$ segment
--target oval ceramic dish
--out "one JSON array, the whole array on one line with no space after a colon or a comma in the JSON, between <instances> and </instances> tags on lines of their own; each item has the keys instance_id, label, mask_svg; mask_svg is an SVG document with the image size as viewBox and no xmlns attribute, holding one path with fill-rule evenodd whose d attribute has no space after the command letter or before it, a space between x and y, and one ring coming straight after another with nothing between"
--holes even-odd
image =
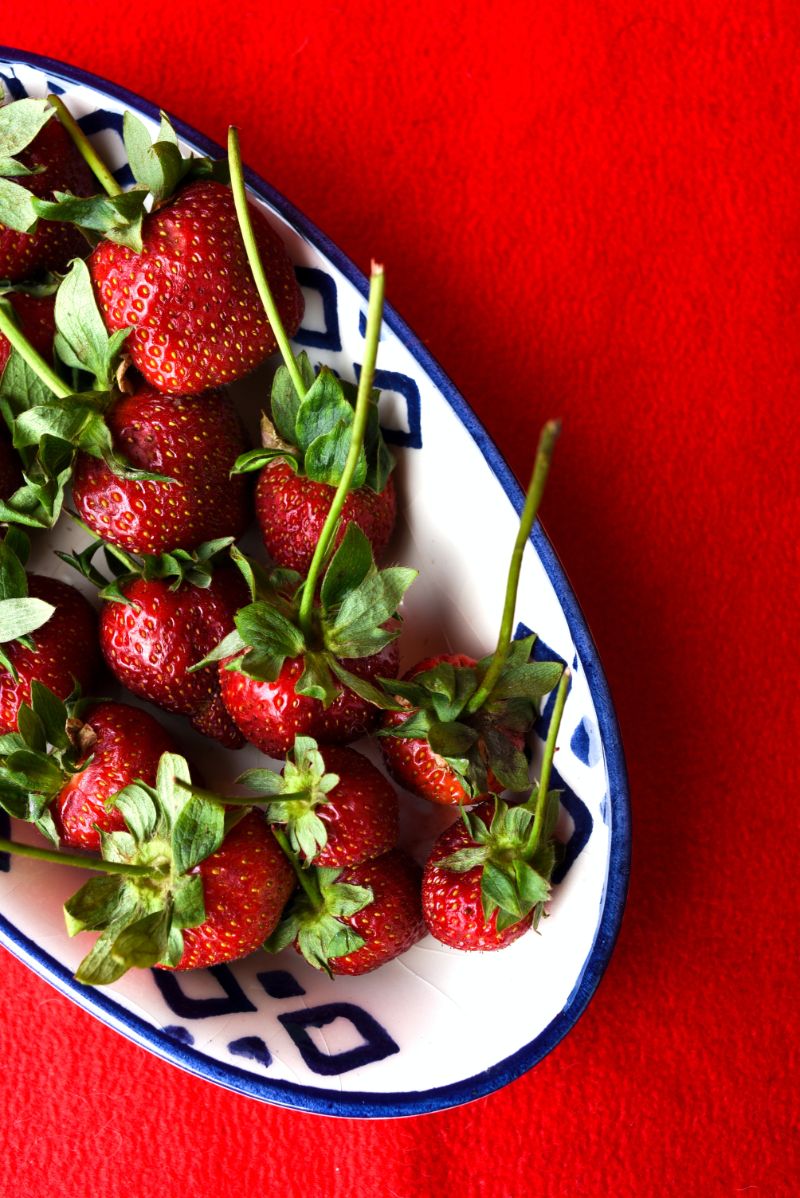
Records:
<instances>
[{"instance_id":1,"label":"oval ceramic dish","mask_svg":"<svg viewBox=\"0 0 800 1198\"><path fill-rule=\"evenodd\" d=\"M88 937L67 938L60 905L79 883L73 871L0 855L0 936L5 946L55 987L110 1026L159 1056L210 1081L262 1100L330 1115L372 1117L417 1114L463 1103L498 1089L536 1064L571 1028L591 997L610 956L623 911L629 862L629 818L625 768L615 716L593 642L551 546L538 525L524 559L517 612L521 626L538 632L537 656L562 659L574 672L560 733L555 784L563 789L560 834L567 848L541 935L527 934L501 953L459 954L428 937L404 956L366 977L330 979L307 966L292 950L195 973L134 972L106 989L87 989L74 981L71 973L87 949ZM523 499L518 485L468 406L403 322L387 307L379 352L377 384L383 389L382 421L397 451L402 516L391 556L421 570L405 604L404 666L428 654L456 648L479 657L494 648L507 564ZM284 236L306 297L306 314L295 343L348 378L354 378L364 349L366 279L308 221L255 175L248 175L251 194ZM158 110L135 95L61 63L0 50L0 77L10 98L59 92L123 183L126 179L120 123L127 107L156 129ZM228 786L241 771L264 761L254 748L231 754L193 736L185 723L160 716L212 785ZM419 857L453 814L406 796L404 842ZM68 520L37 540L33 563L38 570L81 584L51 551L82 543ZM268 392L269 373L261 372L236 392L254 412ZM178 122L184 147L220 157L223 151ZM546 704L536 731L543 739L550 716ZM34 840L30 828L14 826L13 836Z\"/></svg>"}]
</instances>

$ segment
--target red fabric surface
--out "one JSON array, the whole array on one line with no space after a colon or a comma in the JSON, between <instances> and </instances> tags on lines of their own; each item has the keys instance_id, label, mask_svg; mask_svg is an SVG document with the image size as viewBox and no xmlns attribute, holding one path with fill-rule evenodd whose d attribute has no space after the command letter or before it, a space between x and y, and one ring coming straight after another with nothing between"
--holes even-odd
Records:
<instances>
[{"instance_id":1,"label":"red fabric surface","mask_svg":"<svg viewBox=\"0 0 800 1198\"><path fill-rule=\"evenodd\" d=\"M606 977L577 1027L539 1067L504 1090L466 1108L404 1122L340 1122L263 1106L182 1074L94 1022L4 953L0 965L0 1193L17 1196L266 1193L331 1198L437 1195L789 1195L797 1192L798 1153L792 1079L796 1063L797 905L794 878L797 840L793 638L800 280L798 8L789 0L757 5L748 0L561 0L554 4L308 3L283 10L246 0L238 6L169 3L120 11L44 3L4 7L2 38L9 45L59 57L136 89L220 141L231 119L241 126L245 157L363 267L373 254L387 263L388 296L468 398L520 478L527 475L535 430L543 417L560 413L565 425L543 517L577 591L604 660L626 743L634 812L633 880L622 933Z\"/></svg>"}]
</instances>

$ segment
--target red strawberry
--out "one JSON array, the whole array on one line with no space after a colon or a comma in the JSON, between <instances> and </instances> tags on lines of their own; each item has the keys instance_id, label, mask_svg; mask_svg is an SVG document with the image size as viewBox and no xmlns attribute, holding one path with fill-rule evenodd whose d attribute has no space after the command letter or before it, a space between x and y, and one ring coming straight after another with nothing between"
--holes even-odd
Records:
<instances>
[{"instance_id":1,"label":"red strawberry","mask_svg":"<svg viewBox=\"0 0 800 1198\"><path fill-rule=\"evenodd\" d=\"M399 812L396 792L383 775L368 759L351 749L327 746L320 751L313 738L298 737L280 778L270 771L256 769L244 773L237 781L251 789L268 791L257 800L265 803L269 823L285 826L292 850L303 855L306 864L339 868L378 856L396 846L399 835Z\"/></svg>"},{"instance_id":2,"label":"red strawberry","mask_svg":"<svg viewBox=\"0 0 800 1198\"><path fill-rule=\"evenodd\" d=\"M23 479L19 457L14 449L9 435L4 429L0 428L0 500L6 500L23 484Z\"/></svg>"},{"instance_id":3,"label":"red strawberry","mask_svg":"<svg viewBox=\"0 0 800 1198\"><path fill-rule=\"evenodd\" d=\"M426 738L385 736L379 741L384 760L393 777L408 790L432 802L445 805L460 805L473 803L478 800L470 796L464 788L456 772L443 756L435 752ZM463 654L443 654L422 660L403 676L406 681L445 662L459 668L475 668L475 659ZM408 719L409 711L383 713L382 722L384 728L400 727ZM491 775L486 787L490 790L501 789L496 779Z\"/></svg>"},{"instance_id":4,"label":"red strawberry","mask_svg":"<svg viewBox=\"0 0 800 1198\"><path fill-rule=\"evenodd\" d=\"M26 148L16 155L17 159L30 169L41 167L41 171L27 175L14 177L13 182L23 187L36 196L51 198L54 191L65 191L80 196L90 196L96 188L93 176L73 145L63 126L53 116ZM72 258L86 256L89 246L82 234L70 225L41 220L33 233L19 232L0 224L0 278L16 281L30 278L42 271L62 271Z\"/></svg>"},{"instance_id":5,"label":"red strawberry","mask_svg":"<svg viewBox=\"0 0 800 1198\"><path fill-rule=\"evenodd\" d=\"M127 602L105 602L100 617L100 644L110 670L131 692L169 711L186 715L200 732L234 749L244 742L221 700L216 668L210 665L190 674L189 670L232 629L235 613L247 598L247 591L239 572L229 566L215 570L207 587L183 582L174 590L168 580L135 578L121 584L120 590Z\"/></svg>"},{"instance_id":6,"label":"red strawberry","mask_svg":"<svg viewBox=\"0 0 800 1198\"><path fill-rule=\"evenodd\" d=\"M144 384L132 395L121 397L106 415L116 451L134 467L167 476L175 482L140 481L117 476L102 459L81 452L77 458L73 483L73 500L83 520L98 536L131 552L157 554L178 548L192 549L204 541L242 534L248 522L247 489L245 479L228 476L245 442L240 420L227 393L218 389L199 396L164 396Z\"/></svg>"},{"instance_id":7,"label":"red strawberry","mask_svg":"<svg viewBox=\"0 0 800 1198\"><path fill-rule=\"evenodd\" d=\"M250 811L230 831L219 848L192 870L202 878L206 918L201 925L183 930L184 952L175 968L182 970L206 967L245 956L261 947L274 929L295 886L293 870L260 813Z\"/></svg>"},{"instance_id":8,"label":"red strawberry","mask_svg":"<svg viewBox=\"0 0 800 1198\"><path fill-rule=\"evenodd\" d=\"M320 699L295 692L305 666L304 658L298 657L285 660L276 680L272 682L253 678L238 670L226 669L228 659L219 666L219 688L227 711L246 739L270 756L281 756L293 746L296 735L309 736L323 744L345 744L366 734L377 727L381 710L348 688L342 688L326 709ZM366 681L395 675L399 665L399 648L393 640L374 656L344 662L349 672Z\"/></svg>"},{"instance_id":9,"label":"red strawberry","mask_svg":"<svg viewBox=\"0 0 800 1198\"><path fill-rule=\"evenodd\" d=\"M106 806L105 800L137 779L154 786L161 753L175 751L172 739L155 719L143 710L115 702L103 702L92 707L83 717L78 744L86 746L75 763L75 771L57 795L53 804L53 816L60 840L67 845L94 850L100 846L98 827L105 831L123 830L126 825L118 808Z\"/></svg>"},{"instance_id":10,"label":"red strawberry","mask_svg":"<svg viewBox=\"0 0 800 1198\"><path fill-rule=\"evenodd\" d=\"M487 920L483 910L482 897L483 864L479 863L462 873L447 868L440 863L460 850L477 847L464 822L459 818L438 837L424 870L422 889L422 902L427 928L436 939L449 946L464 950L490 951L505 947L521 936L531 926L534 916L533 910L517 922L498 930L497 923L500 911L497 907ZM494 802L490 799L477 806L472 814L489 822L494 810Z\"/></svg>"},{"instance_id":11,"label":"red strawberry","mask_svg":"<svg viewBox=\"0 0 800 1198\"><path fill-rule=\"evenodd\" d=\"M232 193L226 185L211 181L191 183L142 221L142 252L105 240L91 253L90 268L107 329L134 328L125 345L143 376L157 389L175 395L197 394L213 386L240 378L267 358L277 345L255 288L237 223ZM299 327L305 304L282 240L259 209L250 211L258 245L281 316L290 336Z\"/></svg>"},{"instance_id":12,"label":"red strawberry","mask_svg":"<svg viewBox=\"0 0 800 1198\"><path fill-rule=\"evenodd\" d=\"M111 832L102 840L103 857L116 863L116 874L92 878L64 906L70 935L83 930L101 930L101 935L77 971L77 980L98 985L116 980L132 966L183 969L207 967L242 957L257 949L272 932L295 885L295 873L260 813L225 810L224 801L194 789L185 759L166 753L160 760L155 788L138 783L120 792L114 800L128 826L126 832ZM92 865L101 871L102 861Z\"/></svg>"},{"instance_id":13,"label":"red strawberry","mask_svg":"<svg viewBox=\"0 0 800 1198\"><path fill-rule=\"evenodd\" d=\"M31 682L35 679L44 684L60 698L67 698L77 687L88 690L99 664L96 613L85 598L71 586L51 578L30 574L28 578L28 596L52 605L55 610L48 620L32 634L35 648L28 648L17 640L5 645L5 652L17 676L16 680L8 670L0 667L0 734L16 730L19 706L31 698Z\"/></svg>"},{"instance_id":14,"label":"red strawberry","mask_svg":"<svg viewBox=\"0 0 800 1198\"><path fill-rule=\"evenodd\" d=\"M53 354L53 345L55 334L55 322L54 313L55 295L40 296L21 291L6 293L6 297L14 311L20 326L30 343L46 361L51 361ZM4 369L11 351L11 347L6 337L0 333L0 375Z\"/></svg>"},{"instance_id":15,"label":"red strawberry","mask_svg":"<svg viewBox=\"0 0 800 1198\"><path fill-rule=\"evenodd\" d=\"M285 460L278 459L269 463L260 473L256 489L256 514L266 549L275 562L305 575L309 567L335 492L335 487L309 478L293 469ZM390 475L382 493L363 486L348 493L342 509L339 530L334 545L340 544L347 525L352 522L358 525L369 541L376 560L384 553L393 531L396 515L396 493L393 479Z\"/></svg>"},{"instance_id":16,"label":"red strawberry","mask_svg":"<svg viewBox=\"0 0 800 1198\"><path fill-rule=\"evenodd\" d=\"M425 933L421 904L421 869L413 859L399 849L393 849L378 857L341 870L313 867L306 869L297 866L302 885L277 928L265 946L269 951L277 952L291 944L314 966L331 974L361 975L390 961L413 946Z\"/></svg>"}]
</instances>

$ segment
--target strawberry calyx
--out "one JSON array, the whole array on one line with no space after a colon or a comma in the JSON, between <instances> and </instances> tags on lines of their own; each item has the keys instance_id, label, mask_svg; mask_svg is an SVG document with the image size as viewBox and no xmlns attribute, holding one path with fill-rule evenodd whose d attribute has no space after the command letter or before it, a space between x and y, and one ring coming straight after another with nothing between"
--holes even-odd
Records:
<instances>
[{"instance_id":1,"label":"strawberry calyx","mask_svg":"<svg viewBox=\"0 0 800 1198\"><path fill-rule=\"evenodd\" d=\"M195 868L219 848L232 825L243 817L244 811L227 812L222 800L194 790L187 761L177 754L165 753L160 759L155 788L136 781L107 801L122 813L127 831L100 833L102 860L145 869L141 872L92 878L65 903L66 928L71 936L85 929L102 933L76 971L77 980L92 985L112 983L132 967L144 968L159 964L174 967L180 961L184 946L182 930L201 925L205 919L203 881Z\"/></svg>"},{"instance_id":2,"label":"strawberry calyx","mask_svg":"<svg viewBox=\"0 0 800 1198\"><path fill-rule=\"evenodd\" d=\"M261 424L262 447L241 455L233 470L238 473L259 470L276 458L282 458L299 474L335 488L341 480L351 441L358 391L357 385L339 378L327 367L322 367L317 373L303 350L296 360L306 391L299 395L286 365L279 366L273 381L271 397L271 420L263 414ZM395 463L381 432L378 411L380 391L372 388L368 398L368 410L363 439L351 485L353 489L367 487L379 494L384 490Z\"/></svg>"},{"instance_id":3,"label":"strawberry calyx","mask_svg":"<svg viewBox=\"0 0 800 1198\"><path fill-rule=\"evenodd\" d=\"M529 786L528 760L522 747L538 713L539 701L557 685L562 673L561 663L530 660L536 638L533 634L510 644L502 669L476 711L470 707L493 662L493 654L472 666L455 665L447 659L407 680L381 679L381 684L391 696L402 701L411 713L400 723L382 728L377 736L422 739L428 742L433 752L444 759L457 776L466 793L474 800L486 795L498 781L503 789L521 791Z\"/></svg>"},{"instance_id":4,"label":"strawberry calyx","mask_svg":"<svg viewBox=\"0 0 800 1198\"><path fill-rule=\"evenodd\" d=\"M495 796L493 813L488 823L484 816L488 801L477 810L469 811L462 810L461 817L471 842L448 856L436 861L437 868L459 874L481 867L481 897L484 919L488 922L494 914L497 932L502 932L533 914L533 927L537 927L550 894L551 877L560 855L560 848L554 838L559 812L560 791L548 789L558 733L569 684L570 671L563 670L545 745L540 777L525 803L511 805Z\"/></svg>"},{"instance_id":5,"label":"strawberry calyx","mask_svg":"<svg viewBox=\"0 0 800 1198\"><path fill-rule=\"evenodd\" d=\"M192 550L177 549L163 554L133 554L94 536L77 516L69 512L76 523L94 539L85 549L71 553L57 551L57 556L99 589L99 599L115 602L131 603L124 590L133 579L169 581L169 589L176 592L182 585L191 585L205 589L210 586L214 572L233 544L233 537L220 538L203 543ZM105 558L105 565L112 577L108 578L95 566L94 557L101 547Z\"/></svg>"},{"instance_id":6,"label":"strawberry calyx","mask_svg":"<svg viewBox=\"0 0 800 1198\"><path fill-rule=\"evenodd\" d=\"M252 797L252 802L263 806L267 822L284 826L293 852L301 855L307 865L329 841L326 826L316 813L317 808L328 803L330 793L340 783L340 775L328 771L316 740L297 735L293 749L286 755L286 762L282 775L266 769L250 769L237 778L237 783L259 793Z\"/></svg>"},{"instance_id":7,"label":"strawberry calyx","mask_svg":"<svg viewBox=\"0 0 800 1198\"><path fill-rule=\"evenodd\" d=\"M349 671L343 662L375 656L400 635L398 608L405 592L417 576L417 570L398 566L377 570L368 539L355 524L350 524L328 565L305 623L302 618L308 583L289 570L264 571L245 561L245 572L254 601L237 612L234 629L208 656L191 668L197 670L212 662L225 662L226 669L238 671L256 680L274 682L287 659L303 658L304 669L295 687L296 693L320 700L327 709L345 686L371 704L394 711L398 705L389 694ZM232 555L241 563L241 555Z\"/></svg>"},{"instance_id":8,"label":"strawberry calyx","mask_svg":"<svg viewBox=\"0 0 800 1198\"><path fill-rule=\"evenodd\" d=\"M25 98L3 105L0 109L0 223L19 232L28 232L35 227L38 218L34 205L35 198L23 185L12 181L39 172L42 168L29 168L17 158L35 139L46 123L55 116L55 111L45 100Z\"/></svg>"},{"instance_id":9,"label":"strawberry calyx","mask_svg":"<svg viewBox=\"0 0 800 1198\"><path fill-rule=\"evenodd\" d=\"M55 607L46 601L29 595L28 579L25 567L29 550L28 538L20 530L10 527L0 544L0 669L6 670L16 683L17 673L5 647L11 642L18 642L30 650L36 647L31 635L48 621L55 612Z\"/></svg>"},{"instance_id":10,"label":"strawberry calyx","mask_svg":"<svg viewBox=\"0 0 800 1198\"><path fill-rule=\"evenodd\" d=\"M344 921L370 905L374 899L373 888L338 881L344 871L326 867L300 867L294 853L287 853L301 884L286 909L275 930L263 946L266 951L276 954L293 943L312 967L334 976L329 962L334 958L344 956L364 946L365 939Z\"/></svg>"},{"instance_id":11,"label":"strawberry calyx","mask_svg":"<svg viewBox=\"0 0 800 1198\"><path fill-rule=\"evenodd\" d=\"M123 140L136 185L130 191L123 192L74 120L67 117L63 122L78 149L100 182L103 191L91 197L79 197L68 192L56 191L52 202L32 197L29 204L35 220L25 231L32 231L38 219L71 223L81 230L93 246L102 238L127 247L137 253L142 253L142 222L149 210L166 202L182 187L197 179L228 180L227 163L197 156L182 157L176 134L167 116L162 112L159 130L154 142L144 123L127 110L123 118Z\"/></svg>"},{"instance_id":12,"label":"strawberry calyx","mask_svg":"<svg viewBox=\"0 0 800 1198\"><path fill-rule=\"evenodd\" d=\"M21 704L17 715L18 731L0 736L0 806L12 817L33 823L46 838L58 845L59 839L49 806L70 778L89 764L91 750L97 738L90 725L83 720L84 713L95 700L80 697L77 691L64 702L46 686L34 679L31 684L30 702Z\"/></svg>"}]
</instances>

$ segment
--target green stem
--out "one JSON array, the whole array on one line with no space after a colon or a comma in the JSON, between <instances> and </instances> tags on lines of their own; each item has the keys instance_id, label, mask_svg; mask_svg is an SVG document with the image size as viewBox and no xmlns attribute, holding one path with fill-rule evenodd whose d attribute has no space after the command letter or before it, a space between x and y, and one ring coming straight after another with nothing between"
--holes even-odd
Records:
<instances>
[{"instance_id":1,"label":"green stem","mask_svg":"<svg viewBox=\"0 0 800 1198\"><path fill-rule=\"evenodd\" d=\"M502 618L497 644L489 667L481 685L475 692L467 706L467 714L473 714L482 706L500 677L511 643L519 580L524 552L534 525L549 471L552 455L561 426L559 421L549 421L542 429L539 440L534 468L529 485L509 568Z\"/></svg>"},{"instance_id":2,"label":"green stem","mask_svg":"<svg viewBox=\"0 0 800 1198\"><path fill-rule=\"evenodd\" d=\"M82 520L74 511L67 509L67 513L73 521L77 525L99 545L118 560L123 565L134 574L139 575L141 571L141 566L137 564L133 558L120 548L109 542L102 539L91 529Z\"/></svg>"},{"instance_id":3,"label":"green stem","mask_svg":"<svg viewBox=\"0 0 800 1198\"><path fill-rule=\"evenodd\" d=\"M312 611L318 577L327 554L358 463L369 413L369 403L373 384L382 317L384 293L384 266L373 262L371 270L364 359L360 375L349 449L344 468L316 547L304 586L298 618L300 629L306 637L310 636Z\"/></svg>"},{"instance_id":4,"label":"green stem","mask_svg":"<svg viewBox=\"0 0 800 1198\"><path fill-rule=\"evenodd\" d=\"M318 886L313 872L303 868L291 847L285 832L283 828L273 825L272 830L274 837L292 866L300 885L316 910L321 909L322 901Z\"/></svg>"},{"instance_id":5,"label":"green stem","mask_svg":"<svg viewBox=\"0 0 800 1198\"><path fill-rule=\"evenodd\" d=\"M565 703L571 675L569 669L565 668L560 679L547 736L539 782L533 827L527 844L525 856L529 859L537 849L546 810L550 779L557 738Z\"/></svg>"},{"instance_id":6,"label":"green stem","mask_svg":"<svg viewBox=\"0 0 800 1198\"><path fill-rule=\"evenodd\" d=\"M24 360L33 372L53 394L62 399L69 398L73 393L60 377L38 352L34 349L11 316L6 305L0 302L0 331Z\"/></svg>"},{"instance_id":7,"label":"green stem","mask_svg":"<svg viewBox=\"0 0 800 1198\"><path fill-rule=\"evenodd\" d=\"M113 197L122 194L122 189L105 164L100 158L89 140L61 99L57 95L49 94L48 99L57 112L60 122L66 129L79 153L107 194Z\"/></svg>"},{"instance_id":8,"label":"green stem","mask_svg":"<svg viewBox=\"0 0 800 1198\"><path fill-rule=\"evenodd\" d=\"M230 126L228 136L228 156L231 186L240 230L254 281L282 356L298 395L302 398L306 395L306 388L296 360L287 337L262 264L251 222L245 186L237 127Z\"/></svg>"},{"instance_id":9,"label":"green stem","mask_svg":"<svg viewBox=\"0 0 800 1198\"><path fill-rule=\"evenodd\" d=\"M149 866L138 866L69 854L19 843L0 838L0 851L6 852L23 857L109 874L118 874L134 876L145 876L153 873Z\"/></svg>"}]
</instances>

